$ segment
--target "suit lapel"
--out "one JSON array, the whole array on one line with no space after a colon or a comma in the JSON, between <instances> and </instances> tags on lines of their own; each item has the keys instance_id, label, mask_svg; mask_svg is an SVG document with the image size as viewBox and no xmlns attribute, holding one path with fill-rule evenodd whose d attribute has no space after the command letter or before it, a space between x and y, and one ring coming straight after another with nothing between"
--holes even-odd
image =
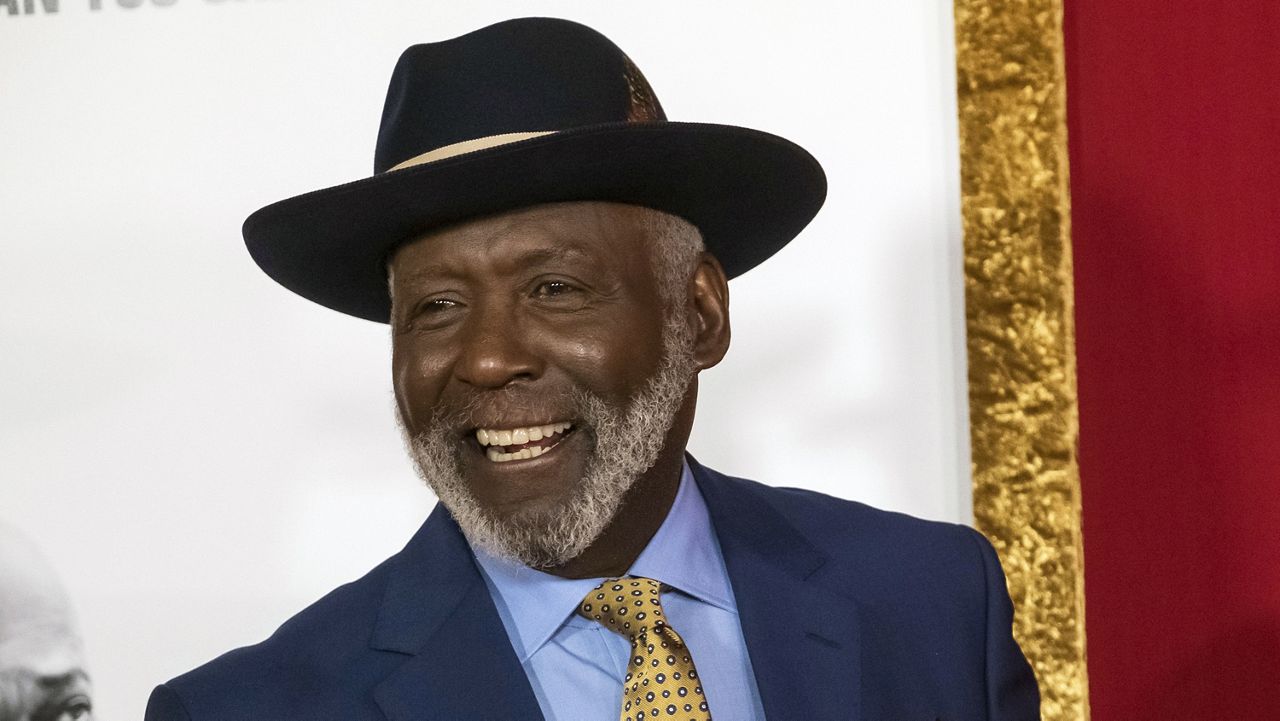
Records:
<instances>
[{"instance_id":1,"label":"suit lapel","mask_svg":"<svg viewBox=\"0 0 1280 721\"><path fill-rule=\"evenodd\" d=\"M728 478L690 461L694 476L707 504L737 601L740 622L767 718L858 718L860 702L860 658L857 603L834 583L826 555L812 545L760 493L757 484ZM459 718L543 718L527 677L517 658L467 544L449 514L439 505L405 549L395 557L370 647L407 655L407 660L375 689L375 700L390 721L436 721Z\"/></svg>"},{"instance_id":2,"label":"suit lapel","mask_svg":"<svg viewBox=\"0 0 1280 721\"><path fill-rule=\"evenodd\" d=\"M439 505L405 549L395 557L370 646L376 649L405 654L410 657L375 689L375 700L390 721L439 721L462 718L514 718L543 719L536 699L465 541L448 512Z\"/></svg>"},{"instance_id":3,"label":"suit lapel","mask_svg":"<svg viewBox=\"0 0 1280 721\"><path fill-rule=\"evenodd\" d=\"M694 476L707 503L736 598L740 621L766 717L858 719L860 702L860 657L857 604L832 582L827 556L811 544L759 492L757 484L728 478L690 461Z\"/></svg>"}]
</instances>

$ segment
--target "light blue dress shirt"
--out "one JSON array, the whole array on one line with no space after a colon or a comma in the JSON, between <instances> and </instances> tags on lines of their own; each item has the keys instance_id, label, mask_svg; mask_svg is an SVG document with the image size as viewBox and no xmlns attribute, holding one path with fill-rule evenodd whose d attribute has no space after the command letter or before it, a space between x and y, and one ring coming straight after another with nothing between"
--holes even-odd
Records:
<instances>
[{"instance_id":1,"label":"light blue dress shirt","mask_svg":"<svg viewBox=\"0 0 1280 721\"><path fill-rule=\"evenodd\" d=\"M616 721L620 714L622 684L630 654L629 640L575 613L578 604L602 579L565 579L498 559L475 548L475 554L512 646L528 677L546 721ZM672 588L662 594L663 608L672 627L684 638L700 674L713 718L728 721L763 721L764 715L742 632L732 589L705 503L686 463L676 498L665 520L627 574L657 579Z\"/></svg>"}]
</instances>

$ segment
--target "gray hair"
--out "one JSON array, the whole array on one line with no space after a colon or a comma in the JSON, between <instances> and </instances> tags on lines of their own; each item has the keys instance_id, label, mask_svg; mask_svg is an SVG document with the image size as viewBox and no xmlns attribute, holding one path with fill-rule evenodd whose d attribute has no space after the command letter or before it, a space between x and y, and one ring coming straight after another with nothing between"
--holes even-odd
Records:
<instances>
[{"instance_id":1,"label":"gray hair","mask_svg":"<svg viewBox=\"0 0 1280 721\"><path fill-rule=\"evenodd\" d=\"M642 221L643 227L651 241L652 263L660 294L668 313L675 312L680 305L689 281L695 270L705 246L703 237L698 228L684 218L661 211L645 208Z\"/></svg>"}]
</instances>

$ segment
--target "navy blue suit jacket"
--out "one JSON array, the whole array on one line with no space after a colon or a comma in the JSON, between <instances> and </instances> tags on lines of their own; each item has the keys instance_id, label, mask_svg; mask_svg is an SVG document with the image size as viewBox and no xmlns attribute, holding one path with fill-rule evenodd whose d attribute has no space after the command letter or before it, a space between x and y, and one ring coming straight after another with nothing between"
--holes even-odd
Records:
<instances>
[{"instance_id":1,"label":"navy blue suit jacket","mask_svg":"<svg viewBox=\"0 0 1280 721\"><path fill-rule=\"evenodd\" d=\"M1011 635L1012 609L997 556L981 534L963 526L924 521L803 490L774 488L717 473L691 462L693 474L707 502L737 600L742 628L766 715L772 721L845 719L890 720L1030 721L1039 718L1036 680ZM155 689L148 705L146 721L332 720L337 721L449 721L461 719L541 719L538 704L463 536L447 512L438 507L404 549L359 580L339 588L293 618L262 643L230 652Z\"/></svg>"}]
</instances>

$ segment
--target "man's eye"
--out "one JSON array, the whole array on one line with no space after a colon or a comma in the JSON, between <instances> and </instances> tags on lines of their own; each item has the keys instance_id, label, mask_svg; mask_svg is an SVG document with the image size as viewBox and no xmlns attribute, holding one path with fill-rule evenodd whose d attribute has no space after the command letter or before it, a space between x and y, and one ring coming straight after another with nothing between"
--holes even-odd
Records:
<instances>
[{"instance_id":1,"label":"man's eye","mask_svg":"<svg viewBox=\"0 0 1280 721\"><path fill-rule=\"evenodd\" d=\"M51 721L85 721L91 718L92 708L91 700L82 695L78 695L62 701L52 708L39 713L33 719L47 719Z\"/></svg>"},{"instance_id":2,"label":"man's eye","mask_svg":"<svg viewBox=\"0 0 1280 721\"><path fill-rule=\"evenodd\" d=\"M575 287L564 282L558 281L549 281L541 284L536 288L535 293L536 297L546 298L565 295L573 292L577 290Z\"/></svg>"},{"instance_id":3,"label":"man's eye","mask_svg":"<svg viewBox=\"0 0 1280 721\"><path fill-rule=\"evenodd\" d=\"M431 314L443 312L450 310L458 306L458 302L448 299L439 298L426 301L420 305L419 310L421 313Z\"/></svg>"},{"instance_id":4,"label":"man's eye","mask_svg":"<svg viewBox=\"0 0 1280 721\"><path fill-rule=\"evenodd\" d=\"M454 299L437 297L421 301L414 305L405 319L405 329L428 330L433 330L446 327L458 319L457 310L463 307L463 302Z\"/></svg>"},{"instance_id":5,"label":"man's eye","mask_svg":"<svg viewBox=\"0 0 1280 721\"><path fill-rule=\"evenodd\" d=\"M76 704L68 708L63 709L58 717L58 721L81 721L88 718L92 708L87 704Z\"/></svg>"}]
</instances>

